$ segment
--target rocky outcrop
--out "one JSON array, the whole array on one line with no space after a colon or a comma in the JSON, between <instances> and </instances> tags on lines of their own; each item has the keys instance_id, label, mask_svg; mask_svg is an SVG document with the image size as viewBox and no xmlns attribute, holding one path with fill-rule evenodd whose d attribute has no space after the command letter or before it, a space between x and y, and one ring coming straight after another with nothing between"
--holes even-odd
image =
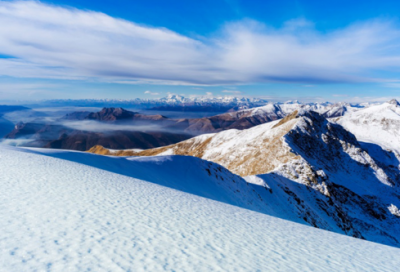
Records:
<instances>
[{"instance_id":1,"label":"rocky outcrop","mask_svg":"<svg viewBox=\"0 0 400 272\"><path fill-rule=\"evenodd\" d=\"M105 121L128 121L151 120L162 120L167 118L161 115L146 115L140 114L136 112L129 111L122 108L116 108L110 107L112 108L104 108L101 110L102 111L89 113L84 119L88 120Z\"/></svg>"}]
</instances>

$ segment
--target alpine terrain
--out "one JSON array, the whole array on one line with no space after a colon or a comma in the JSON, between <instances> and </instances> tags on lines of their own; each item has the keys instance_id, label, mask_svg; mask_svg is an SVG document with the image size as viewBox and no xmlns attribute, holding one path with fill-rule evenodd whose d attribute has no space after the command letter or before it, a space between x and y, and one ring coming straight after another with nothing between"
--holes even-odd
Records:
<instances>
[{"instance_id":1,"label":"alpine terrain","mask_svg":"<svg viewBox=\"0 0 400 272\"><path fill-rule=\"evenodd\" d=\"M2 174L2 189L0 193L0 227L0 271L224 271L291 271L295 270L308 271L364 271L369 270L390 271L399 266L399 249L348 237L298 224L241 208L258 205L249 193L257 186L248 185L242 178L231 173L219 165L196 158L178 156L114 158L78 152L39 149L31 150L0 146L0 170Z\"/></svg>"},{"instance_id":2,"label":"alpine terrain","mask_svg":"<svg viewBox=\"0 0 400 272\"><path fill-rule=\"evenodd\" d=\"M0 0L0 272L188 272L375 271L391 272L400 271L400 82L400 1L242 1L159 1L92 1Z\"/></svg>"},{"instance_id":3,"label":"alpine terrain","mask_svg":"<svg viewBox=\"0 0 400 272\"><path fill-rule=\"evenodd\" d=\"M110 152L101 147L94 147L90 152L113 155L153 156L176 155L195 156L219 164L244 178L260 197L254 201L266 203L265 213L320 228L372 241L394 246L400 246L400 211L400 192L399 157L396 152L383 149L373 143L369 143L367 149L355 136L340 125L331 122L318 113L306 109L294 112L282 119L264 124L245 130L229 130L214 134L206 134L169 146L141 151L131 151L124 153L117 151Z\"/></svg>"}]
</instances>

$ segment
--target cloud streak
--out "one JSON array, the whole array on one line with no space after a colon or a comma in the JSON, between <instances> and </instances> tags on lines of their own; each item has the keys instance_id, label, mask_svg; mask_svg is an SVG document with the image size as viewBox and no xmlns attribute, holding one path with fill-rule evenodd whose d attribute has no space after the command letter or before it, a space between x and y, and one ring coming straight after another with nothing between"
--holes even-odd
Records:
<instances>
[{"instance_id":1,"label":"cloud streak","mask_svg":"<svg viewBox=\"0 0 400 272\"><path fill-rule=\"evenodd\" d=\"M152 92L148 90L143 93L146 94L147 94L155 96L160 95L160 93L156 92Z\"/></svg>"},{"instance_id":2,"label":"cloud streak","mask_svg":"<svg viewBox=\"0 0 400 272\"><path fill-rule=\"evenodd\" d=\"M0 54L9 57L0 59L0 75L16 77L85 80L96 80L132 84L136 83L202 85L245 84L272 82L277 82L313 84L339 82L384 82L388 79L373 76L375 70L392 70L397 71L400 67L400 29L395 23L379 20L355 24L339 30L323 33L316 31L313 24L303 19L290 21L281 28L275 29L253 21L244 21L228 24L215 36L199 40L179 34L164 28L156 28L140 25L133 22L111 17L103 13L56 6L30 1L3 2L0 5Z\"/></svg>"}]
</instances>

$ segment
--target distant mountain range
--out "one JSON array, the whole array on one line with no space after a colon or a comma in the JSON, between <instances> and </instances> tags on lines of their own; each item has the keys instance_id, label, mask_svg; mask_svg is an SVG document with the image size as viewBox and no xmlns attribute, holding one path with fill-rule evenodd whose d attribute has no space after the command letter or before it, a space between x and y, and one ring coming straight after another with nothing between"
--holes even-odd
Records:
<instances>
[{"instance_id":1,"label":"distant mountain range","mask_svg":"<svg viewBox=\"0 0 400 272\"><path fill-rule=\"evenodd\" d=\"M151 115L130 111L119 107L105 108L98 112L80 111L69 113L58 120L50 122L40 118L24 123L18 123L13 130L4 138L16 140L24 140L23 144L27 146L46 147L79 150L87 150L96 145L101 145L108 148L121 149L157 147L174 143L200 134L220 132L224 130L235 129L244 130L268 122L283 118L295 111L304 110L319 112L322 116L331 118L338 117L369 107L371 105L353 105L346 103L311 103L303 104L297 101L290 101L283 103L271 103L258 107L232 111L209 117L172 119L159 114ZM171 96L171 101L183 101L182 97ZM35 112L30 114L35 116Z\"/></svg>"},{"instance_id":2,"label":"distant mountain range","mask_svg":"<svg viewBox=\"0 0 400 272\"><path fill-rule=\"evenodd\" d=\"M230 109L235 110L255 107L263 105L269 102L265 99L253 98L242 98L227 96L213 97L209 96L197 97L189 97L189 98L174 94L170 94L164 98L154 99L142 99L138 98L134 99L81 99L77 100L65 99L48 100L34 103L43 106L49 106L53 107L64 106L95 107L120 107L142 109L147 109L181 111L209 111L224 112L230 110Z\"/></svg>"},{"instance_id":3,"label":"distant mountain range","mask_svg":"<svg viewBox=\"0 0 400 272\"><path fill-rule=\"evenodd\" d=\"M302 103L297 100L293 100L284 102L271 102L265 99L227 96L223 96L215 97L211 96L195 97L185 97L178 95L171 94L163 98L155 99L142 99L138 98L130 100L116 99L89 99L73 100L67 99L49 100L38 102L39 106L52 107L70 106L77 107L116 107L140 109L159 111L173 111L194 112L198 111L207 112L232 112L254 108L272 104L277 106L284 105L294 105L291 107L307 107L320 112L325 110L325 116L330 117L340 116L353 111L373 105L381 104L379 103L353 103L341 102L335 103L327 102L319 103L321 102Z\"/></svg>"}]
</instances>

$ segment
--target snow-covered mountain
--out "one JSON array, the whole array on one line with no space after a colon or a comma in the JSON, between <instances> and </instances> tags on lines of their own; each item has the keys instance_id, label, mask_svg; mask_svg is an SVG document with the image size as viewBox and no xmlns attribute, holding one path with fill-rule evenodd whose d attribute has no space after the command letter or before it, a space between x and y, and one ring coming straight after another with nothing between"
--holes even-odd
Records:
<instances>
[{"instance_id":1,"label":"snow-covered mountain","mask_svg":"<svg viewBox=\"0 0 400 272\"><path fill-rule=\"evenodd\" d=\"M220 109L221 111L231 109L231 111L249 109L257 107L261 107L267 104L271 104L285 108L284 111L301 108L307 108L322 113L326 113L325 117L333 117L342 116L344 113L356 111L359 109L366 108L372 105L377 105L377 103L360 103L352 104L345 102L333 103L327 102L319 103L321 102L302 103L297 100L291 100L284 102L269 102L267 99L229 96L204 96L186 97L175 94L170 94L165 97L153 99L143 99L139 98L123 100L124 99L95 99L65 100L61 99L36 102L43 106L66 106L97 107L125 107L149 109L149 108L163 110L173 110L187 108L194 111L198 107L204 110Z\"/></svg>"},{"instance_id":2,"label":"snow-covered mountain","mask_svg":"<svg viewBox=\"0 0 400 272\"><path fill-rule=\"evenodd\" d=\"M178 125L185 123L185 132L192 133L205 133L216 132L229 129L245 129L249 128L272 121L283 118L295 111L304 110L311 110L324 113L331 109L332 104L328 103L313 103L303 104L297 101L288 101L284 103L269 103L263 106L224 113L214 116L195 119L186 119L181 121Z\"/></svg>"},{"instance_id":3,"label":"snow-covered mountain","mask_svg":"<svg viewBox=\"0 0 400 272\"><path fill-rule=\"evenodd\" d=\"M252 104L254 103L259 104L263 104L268 102L267 100L258 98L250 98L230 96L202 96L186 97L179 95L174 94L170 94L165 97L158 99L154 99L154 101L159 101L163 102L167 104L179 104L202 103L207 103L226 104L235 103L239 105L241 104L245 105L246 104Z\"/></svg>"},{"instance_id":4,"label":"snow-covered mountain","mask_svg":"<svg viewBox=\"0 0 400 272\"><path fill-rule=\"evenodd\" d=\"M369 104L359 105L352 105L348 103L342 102L338 103L332 104L325 107L321 107L321 109L317 110L316 111L322 114L326 117L329 118L343 116L353 112L355 112L361 109L369 107Z\"/></svg>"},{"instance_id":5,"label":"snow-covered mountain","mask_svg":"<svg viewBox=\"0 0 400 272\"><path fill-rule=\"evenodd\" d=\"M78 100L64 99L60 99L31 102L34 106L47 107L119 107L158 111L176 111L193 112L197 111L208 112L216 112L239 111L258 107L262 107L268 104L272 104L278 107L284 107L282 114L289 110L303 108L310 109L318 112L329 118L341 116L361 109L380 104L381 103L354 103L340 102L336 103L326 102L318 102L302 103L297 100L291 100L284 102L271 102L265 99L257 98L227 96L200 96L186 97L176 94L170 94L162 98L144 99L140 98L130 99L82 99Z\"/></svg>"},{"instance_id":6,"label":"snow-covered mountain","mask_svg":"<svg viewBox=\"0 0 400 272\"><path fill-rule=\"evenodd\" d=\"M113 158L77 152L42 150L27 150L1 146L0 159L1 184L0 197L0 247L0 270L5 271L268 271L294 271L342 271L394 271L400 264L399 249L348 237L305 226L227 204L232 199L238 201L241 179L212 163L189 157ZM212 194L216 201L196 195ZM194 194L184 193L181 189Z\"/></svg>"},{"instance_id":7,"label":"snow-covered mountain","mask_svg":"<svg viewBox=\"0 0 400 272\"><path fill-rule=\"evenodd\" d=\"M175 124L170 127L173 128L180 128L186 132L189 133L201 134L213 132L217 132L230 129L240 129L240 130L249 128L272 121L283 118L294 111L304 108L311 108L299 103L268 103L267 105L259 107L229 112L209 117L190 119L184 119L180 120Z\"/></svg>"},{"instance_id":8,"label":"snow-covered mountain","mask_svg":"<svg viewBox=\"0 0 400 272\"><path fill-rule=\"evenodd\" d=\"M265 105L268 101L264 99L227 96L213 96L185 97L175 94L170 94L165 97L152 99L143 99L139 98L123 100L125 99L85 99L75 100L65 99L49 100L40 102L36 102L43 106L78 106L89 107L87 106L96 107L128 107L148 109L148 108L171 109L175 109L172 107L192 107L193 109L196 107L202 107L203 109L210 108L210 109L215 108L217 109L221 107L226 110L232 108L239 108L237 109L256 107L261 105ZM159 108L166 106L168 108Z\"/></svg>"},{"instance_id":9,"label":"snow-covered mountain","mask_svg":"<svg viewBox=\"0 0 400 272\"><path fill-rule=\"evenodd\" d=\"M393 153L380 149L376 146L367 150L357 141L356 137L341 126L330 122L318 113L311 111L296 111L282 119L244 130L229 130L214 134L202 135L170 146L142 151L135 154L141 156L168 155L190 155L218 163L234 173L244 176L248 182L260 185L254 189L269 206L265 212L279 217L296 221L300 220L313 226L385 244L400 246L400 219L395 211L400 205L400 189L399 160Z\"/></svg>"},{"instance_id":10,"label":"snow-covered mountain","mask_svg":"<svg viewBox=\"0 0 400 272\"><path fill-rule=\"evenodd\" d=\"M400 159L400 106L399 102L394 99L390 101L379 105L372 106L368 108L360 110L351 114L348 114L336 120L336 122L354 134L360 142L371 143L379 145L384 148L397 152L397 155Z\"/></svg>"},{"instance_id":11,"label":"snow-covered mountain","mask_svg":"<svg viewBox=\"0 0 400 272\"><path fill-rule=\"evenodd\" d=\"M109 148L151 148L176 143L196 135L219 132L230 129L246 129L275 120L280 119L297 110L311 110L324 112L332 105L328 103L318 103L302 104L297 101L289 101L284 103L272 103L259 107L230 112L208 117L196 118L171 119L159 114L148 115L119 108L104 108L98 112L81 111L73 112L55 120L47 121L48 117L36 118L31 122L18 122L13 130L8 125L9 133L4 136L9 141L19 143L22 139L25 146L36 147L47 147L86 151L96 145L103 145ZM174 100L185 100L181 97L170 96Z\"/></svg>"},{"instance_id":12,"label":"snow-covered mountain","mask_svg":"<svg viewBox=\"0 0 400 272\"><path fill-rule=\"evenodd\" d=\"M295 111L314 111L319 113L328 118L342 116L363 109L367 106L351 105L347 103L340 103L332 104L328 102L324 103L308 103L304 104L299 102L297 101L288 101L284 103L273 103L271 102L263 106L252 108L248 108L236 111L225 113L211 117L191 120L189 126L186 130L195 132L200 131L205 127L209 127L212 126L217 132L219 127L223 130L233 128L240 129L244 129L268 122L283 118ZM220 124L222 120L225 124L229 122L228 126L221 126ZM200 121L205 121L206 119L212 122L197 122ZM213 122L217 123L214 126Z\"/></svg>"}]
</instances>

